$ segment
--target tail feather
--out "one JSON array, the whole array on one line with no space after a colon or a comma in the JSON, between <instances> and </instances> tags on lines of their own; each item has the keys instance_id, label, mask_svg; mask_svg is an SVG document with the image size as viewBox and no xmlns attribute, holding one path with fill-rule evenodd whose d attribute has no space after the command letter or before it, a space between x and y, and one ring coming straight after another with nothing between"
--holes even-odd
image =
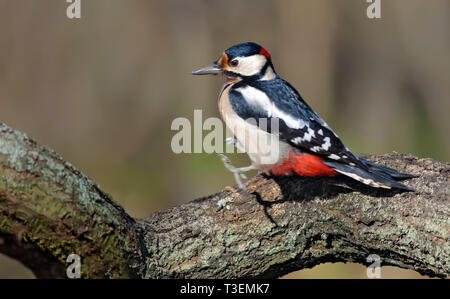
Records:
<instances>
[{"instance_id":1,"label":"tail feather","mask_svg":"<svg viewBox=\"0 0 450 299\"><path fill-rule=\"evenodd\" d=\"M415 190L396 181L399 177L403 178L405 175L409 176L404 178L412 178L411 175L401 173L396 171L393 169L379 165L369 161L365 161L369 167L368 171L357 167L346 164L340 163L336 161L323 161L323 163L332 168L336 171L352 178L365 184L373 187L382 188L388 189L395 188L407 191L413 191Z\"/></svg>"},{"instance_id":2,"label":"tail feather","mask_svg":"<svg viewBox=\"0 0 450 299\"><path fill-rule=\"evenodd\" d=\"M404 173L399 172L394 169L381 165L375 163L361 158L359 159L363 160L366 165L368 165L369 169L371 172L384 173L388 175L392 178L398 180L403 180L407 179L416 178L420 176L420 175Z\"/></svg>"}]
</instances>

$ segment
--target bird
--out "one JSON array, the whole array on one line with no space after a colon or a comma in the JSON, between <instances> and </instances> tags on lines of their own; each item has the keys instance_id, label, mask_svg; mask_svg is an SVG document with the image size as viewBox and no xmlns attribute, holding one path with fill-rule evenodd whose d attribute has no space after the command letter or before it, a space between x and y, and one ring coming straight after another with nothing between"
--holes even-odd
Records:
<instances>
[{"instance_id":1,"label":"bird","mask_svg":"<svg viewBox=\"0 0 450 299\"><path fill-rule=\"evenodd\" d=\"M415 178L417 175L400 172L396 170L367 160L354 154L322 118L306 103L295 88L276 73L270 52L255 42L245 42L233 46L225 50L215 62L192 72L193 75L223 74L226 80L218 96L218 105L221 116L227 127L234 133L233 143L247 153L252 162L250 166L238 168L234 167L226 156L221 155L226 167L234 173L238 185L245 190L245 186L240 180L240 176L245 177L244 173L251 170L259 170L275 176L294 175L310 177L344 175L371 187L407 191L414 191L414 189L399 182L401 180Z\"/></svg>"}]
</instances>

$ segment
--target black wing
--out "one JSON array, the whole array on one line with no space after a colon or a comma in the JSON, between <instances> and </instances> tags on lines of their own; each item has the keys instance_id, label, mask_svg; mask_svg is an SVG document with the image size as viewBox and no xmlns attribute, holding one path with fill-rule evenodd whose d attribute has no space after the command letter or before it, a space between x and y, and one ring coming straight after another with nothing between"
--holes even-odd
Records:
<instances>
[{"instance_id":1,"label":"black wing","mask_svg":"<svg viewBox=\"0 0 450 299\"><path fill-rule=\"evenodd\" d=\"M279 122L279 133L280 139L289 143L300 150L305 151L324 158L359 167L368 170L367 165L347 148L343 144L339 138L332 130L306 103L292 86L287 82L279 78L265 81L242 82L236 83L229 92L229 96L230 102L233 108L240 117L244 119L252 119L258 123L258 119L267 119L267 131L273 132L273 128L270 127L271 119L276 118ZM265 126L260 126L263 130Z\"/></svg>"}]
</instances>

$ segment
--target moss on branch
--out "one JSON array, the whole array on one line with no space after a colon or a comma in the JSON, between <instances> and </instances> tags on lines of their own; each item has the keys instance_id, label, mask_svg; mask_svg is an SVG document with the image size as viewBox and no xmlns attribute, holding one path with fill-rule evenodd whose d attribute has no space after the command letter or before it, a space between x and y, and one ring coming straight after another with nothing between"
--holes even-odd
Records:
<instances>
[{"instance_id":1,"label":"moss on branch","mask_svg":"<svg viewBox=\"0 0 450 299\"><path fill-rule=\"evenodd\" d=\"M25 135L0 123L0 251L22 262L39 277L65 277L66 257L74 252L81 257L83 278L105 277L172 278L200 278L277 277L295 270L312 267L325 262L350 262L365 263L369 254L379 254L383 265L391 265L415 270L429 276L447 277L449 273L449 220L450 164L403 154L367 155L368 159L409 173L420 173L421 177L407 182L416 192L399 193L395 191L374 189L340 176L333 178L267 177L259 175L246 183L250 193L239 193L230 189L164 211L160 211L142 219L133 219L91 180L51 150L36 143ZM226 198L235 199L230 208L216 212L217 202Z\"/></svg>"}]
</instances>

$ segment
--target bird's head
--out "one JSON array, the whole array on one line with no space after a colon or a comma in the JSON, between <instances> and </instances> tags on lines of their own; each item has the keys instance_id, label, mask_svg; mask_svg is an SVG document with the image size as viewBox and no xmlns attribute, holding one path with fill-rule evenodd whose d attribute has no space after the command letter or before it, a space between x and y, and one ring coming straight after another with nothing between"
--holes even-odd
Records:
<instances>
[{"instance_id":1,"label":"bird's head","mask_svg":"<svg viewBox=\"0 0 450 299\"><path fill-rule=\"evenodd\" d=\"M260 79L266 77L270 79L275 75L271 59L271 55L264 47L252 42L246 42L231 47L224 51L217 61L210 65L191 72L194 75L218 74L223 73L229 80L242 79Z\"/></svg>"}]
</instances>

